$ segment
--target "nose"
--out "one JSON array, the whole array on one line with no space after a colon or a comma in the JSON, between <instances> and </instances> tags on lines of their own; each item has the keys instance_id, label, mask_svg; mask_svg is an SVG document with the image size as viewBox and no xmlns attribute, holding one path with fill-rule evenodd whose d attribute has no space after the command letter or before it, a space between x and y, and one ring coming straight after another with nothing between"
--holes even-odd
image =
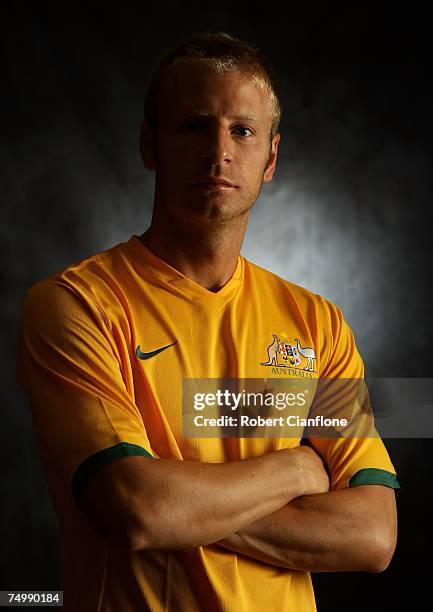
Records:
<instances>
[{"instance_id":1,"label":"nose","mask_svg":"<svg viewBox=\"0 0 433 612\"><path fill-rule=\"evenodd\" d=\"M233 155L231 137L230 139L230 134L226 127L220 126L214 126L213 128L208 130L206 136L203 148L203 160L209 162L213 165L217 165L230 163Z\"/></svg>"}]
</instances>

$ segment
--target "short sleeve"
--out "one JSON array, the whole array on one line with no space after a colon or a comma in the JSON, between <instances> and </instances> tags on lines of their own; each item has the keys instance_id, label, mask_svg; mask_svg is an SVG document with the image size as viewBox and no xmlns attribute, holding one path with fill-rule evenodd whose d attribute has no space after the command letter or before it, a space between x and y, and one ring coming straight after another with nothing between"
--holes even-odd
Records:
<instances>
[{"instance_id":1,"label":"short sleeve","mask_svg":"<svg viewBox=\"0 0 433 612\"><path fill-rule=\"evenodd\" d=\"M81 486L88 477L109 463L119 458L132 455L152 456L152 452L140 413L125 385L120 365L118 349L106 317L92 297L69 286L58 279L50 278L35 284L27 291L21 307L17 365L17 379L29 398L34 429L43 465L50 465L50 473L55 469L57 479L71 487L75 499Z\"/></svg>"},{"instance_id":2,"label":"short sleeve","mask_svg":"<svg viewBox=\"0 0 433 612\"><path fill-rule=\"evenodd\" d=\"M309 442L322 457L329 471L332 491L348 487L369 484L378 484L388 486L395 489L400 489L395 470L384 444L375 430L373 435L366 437L307 438ZM354 381L364 379L364 364L356 346L353 334L340 309L324 299L325 312L322 321L326 331L325 336L329 344L326 361L321 368L320 379L350 379Z\"/></svg>"}]
</instances>

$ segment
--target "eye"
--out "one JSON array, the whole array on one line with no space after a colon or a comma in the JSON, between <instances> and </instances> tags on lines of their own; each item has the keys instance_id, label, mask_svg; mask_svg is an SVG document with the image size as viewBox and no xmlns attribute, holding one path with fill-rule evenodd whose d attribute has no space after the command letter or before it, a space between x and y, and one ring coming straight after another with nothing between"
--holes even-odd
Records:
<instances>
[{"instance_id":1,"label":"eye","mask_svg":"<svg viewBox=\"0 0 433 612\"><path fill-rule=\"evenodd\" d=\"M245 137L249 137L253 135L253 131L249 128L244 126L238 126L233 129L233 130L236 134Z\"/></svg>"}]
</instances>

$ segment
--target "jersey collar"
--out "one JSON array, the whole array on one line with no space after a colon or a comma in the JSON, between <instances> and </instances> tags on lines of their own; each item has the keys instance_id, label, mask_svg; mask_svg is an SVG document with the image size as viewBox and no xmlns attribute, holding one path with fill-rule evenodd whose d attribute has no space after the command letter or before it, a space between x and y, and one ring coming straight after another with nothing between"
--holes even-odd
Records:
<instances>
[{"instance_id":1,"label":"jersey collar","mask_svg":"<svg viewBox=\"0 0 433 612\"><path fill-rule=\"evenodd\" d=\"M130 248L137 266L143 271L157 278L161 281L174 292L179 292L186 296L210 306L214 305L219 306L223 305L235 296L242 284L244 269L244 258L239 255L237 261L236 267L232 276L226 284L216 292L210 291L195 281L187 277L155 254L140 240L139 236L133 234L127 244Z\"/></svg>"}]
</instances>

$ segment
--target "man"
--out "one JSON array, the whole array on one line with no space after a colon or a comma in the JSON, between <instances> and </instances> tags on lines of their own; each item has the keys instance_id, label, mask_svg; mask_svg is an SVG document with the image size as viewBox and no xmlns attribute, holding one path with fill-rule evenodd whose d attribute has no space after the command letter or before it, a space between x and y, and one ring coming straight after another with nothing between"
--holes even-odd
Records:
<instances>
[{"instance_id":1,"label":"man","mask_svg":"<svg viewBox=\"0 0 433 612\"><path fill-rule=\"evenodd\" d=\"M312 378L363 378L363 365L341 311L327 300L253 265L239 255L250 211L264 182L272 181L278 155L280 106L271 77L258 53L245 43L224 34L202 34L178 46L161 57L150 79L140 137L140 149L145 168L155 172L155 195L151 227L142 235L77 263L30 288L22 306L18 376L31 401L33 422L47 479L59 519L62 581L66 610L169 610L192 611L315 610L310 571L382 571L389 563L396 545L395 471L380 438L311 438L307 447L297 438L189 438L182 435L182 379L210 378L278 379L305 372ZM292 355L291 368L281 360L283 336Z\"/></svg>"}]
</instances>

